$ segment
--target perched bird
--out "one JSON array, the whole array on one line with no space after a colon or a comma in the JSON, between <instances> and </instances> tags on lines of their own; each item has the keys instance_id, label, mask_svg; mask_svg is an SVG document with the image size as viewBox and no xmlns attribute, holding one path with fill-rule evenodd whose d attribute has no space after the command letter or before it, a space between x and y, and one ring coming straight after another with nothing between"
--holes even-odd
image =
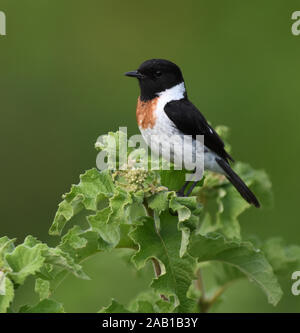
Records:
<instances>
[{"instance_id":1,"label":"perched bird","mask_svg":"<svg viewBox=\"0 0 300 333\"><path fill-rule=\"evenodd\" d=\"M138 125L142 135L147 144L159 154L159 142L151 143L151 137L155 137L155 140L159 141L160 136L164 135L164 140L178 134L178 136L189 135L193 137L192 142L197 140L196 135L204 135L204 169L219 173L225 175L245 200L256 207L261 206L255 196L242 180L231 168L229 161L233 162L233 158L226 152L223 141L212 127L208 123L205 118L195 106L188 99L182 72L178 66L170 61L161 59L152 59L143 62L137 70L128 72L124 75L131 77L137 78L140 86L140 95L138 99L136 113ZM184 192L189 182L186 182L178 194L184 196ZM194 182L186 195L189 195L198 182ZM182 146L177 148L182 151Z\"/></svg>"}]
</instances>

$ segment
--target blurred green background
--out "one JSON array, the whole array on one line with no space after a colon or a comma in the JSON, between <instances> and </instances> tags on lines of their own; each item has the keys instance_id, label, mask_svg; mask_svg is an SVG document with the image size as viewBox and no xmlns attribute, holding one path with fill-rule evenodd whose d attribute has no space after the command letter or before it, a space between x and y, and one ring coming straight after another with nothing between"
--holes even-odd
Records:
<instances>
[{"instance_id":1,"label":"blurred green background","mask_svg":"<svg viewBox=\"0 0 300 333\"><path fill-rule=\"evenodd\" d=\"M135 82L123 76L124 72L135 69L144 60L155 57L166 58L175 62L182 68L191 100L198 106L213 125L224 124L231 128L231 143L235 159L251 163L253 167L266 169L272 180L275 197L275 206L272 210L251 209L240 218L244 234L255 234L263 239L280 235L290 243L300 244L298 169L300 160L299 154L300 92L299 76L300 62L300 38L291 34L292 12L300 9L299 1L271 0L225 0L172 1L34 0L0 0L0 9L7 15L7 37L0 36L1 165L1 215L0 234L23 240L25 235L32 234L52 245L58 240L48 235L48 230L61 197L84 170L95 166L96 153L94 143L99 135L126 125L130 134L136 134L138 130L135 120L135 108L138 88ZM93 281L83 281L70 277L62 283L54 297L65 304L66 310L79 312L96 311L113 297L125 304L148 285L153 274L150 266L137 275L121 257L119 253L98 255L84 264ZM300 312L300 297L290 296L291 280L284 281L285 296L276 308L267 304L266 297L252 284L246 281L238 283L225 293L225 301L218 310L225 312L282 311ZM20 305L28 302L30 281L18 291Z\"/></svg>"}]
</instances>

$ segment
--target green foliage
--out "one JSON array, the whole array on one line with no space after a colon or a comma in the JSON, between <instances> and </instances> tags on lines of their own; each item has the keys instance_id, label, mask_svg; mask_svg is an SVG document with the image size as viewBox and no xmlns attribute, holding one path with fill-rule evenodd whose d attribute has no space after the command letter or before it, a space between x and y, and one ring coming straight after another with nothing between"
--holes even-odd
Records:
<instances>
[{"instance_id":1,"label":"green foliage","mask_svg":"<svg viewBox=\"0 0 300 333\"><path fill-rule=\"evenodd\" d=\"M191 312L195 306L194 302L187 297L187 292L194 277L194 273L196 266L196 260L187 253L180 257L180 252L182 237L178 230L176 217L171 216L168 212L164 212L160 217L160 224L159 229L155 228L153 218L149 217L144 217L141 224L131 233L131 236L140 249L137 252L132 258L138 269L144 267L147 260L154 259L157 261L162 273L152 282L151 286L157 294L160 294L169 300L175 310L176 307L179 312Z\"/></svg>"},{"instance_id":2,"label":"green foliage","mask_svg":"<svg viewBox=\"0 0 300 333\"><path fill-rule=\"evenodd\" d=\"M189 251L193 257L197 257L199 262L216 261L226 264L231 265L239 270L238 274L232 275L233 271L223 277L227 283L232 279L236 279L237 276L240 277L240 272L246 275L250 281L254 281L266 294L270 303L276 305L279 301L282 295L281 289L274 274L272 267L260 250L254 248L254 247L250 242L230 241L226 240L222 235L211 235L213 234L199 235L194 235L190 242ZM224 271L223 274L227 272Z\"/></svg>"},{"instance_id":3,"label":"green foliage","mask_svg":"<svg viewBox=\"0 0 300 333\"><path fill-rule=\"evenodd\" d=\"M283 294L277 279L277 275L289 274L300 261L300 248L296 246L286 246L279 238L255 243L242 240L238 218L249 206L223 176L206 172L204 180L194 189L191 197L177 197L175 192L184 182L184 171L150 171L136 166L144 160L144 166L148 165L149 161L141 149L130 149L127 153L131 156L125 169L115 171L90 169L81 175L79 184L72 186L70 192L64 195L50 229L50 234L62 237L56 247L50 247L31 236L27 237L22 244L15 246L15 241L4 237L0 238L0 312L14 311L23 312L64 312L63 306L52 298L56 288L69 273L81 279L89 279L80 266L83 260L101 251L111 251L116 248L126 248L132 250L131 261L138 270L142 269L148 261L152 261L155 272L150 291L142 293L128 305L121 305L114 299L108 307L103 308L99 312L195 312L212 310L219 303L222 292L238 279L245 278L254 283L265 293L270 303L276 305ZM235 169L258 196L263 205L268 206L272 203L271 184L265 172L253 170L250 166L236 162ZM35 290L40 300L36 305L26 305L16 310L13 303L15 291L31 275L35 280ZM115 157L120 167L119 157L113 153L113 139L123 135L123 133L108 133L102 144L97 144L97 148L108 153L108 161L112 164ZM211 290L204 290L202 276L208 268L215 279L215 284ZM75 225L67 229L68 222L82 211L86 212L85 224ZM228 131L224 126L218 129L220 135L226 135Z\"/></svg>"}]
</instances>

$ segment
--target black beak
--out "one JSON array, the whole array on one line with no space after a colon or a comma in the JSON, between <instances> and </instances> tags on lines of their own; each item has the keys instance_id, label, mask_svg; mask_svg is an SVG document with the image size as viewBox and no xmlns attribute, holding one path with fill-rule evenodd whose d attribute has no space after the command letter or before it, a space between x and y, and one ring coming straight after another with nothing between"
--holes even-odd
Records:
<instances>
[{"instance_id":1,"label":"black beak","mask_svg":"<svg viewBox=\"0 0 300 333\"><path fill-rule=\"evenodd\" d=\"M140 72L136 70L137 71L132 71L125 73L125 76L139 78L143 78L143 76Z\"/></svg>"}]
</instances>

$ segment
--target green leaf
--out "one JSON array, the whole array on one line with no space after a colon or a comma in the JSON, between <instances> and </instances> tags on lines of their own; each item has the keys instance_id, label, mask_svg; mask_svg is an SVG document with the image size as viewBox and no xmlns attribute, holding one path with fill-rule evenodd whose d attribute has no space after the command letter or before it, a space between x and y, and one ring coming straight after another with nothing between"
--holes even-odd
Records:
<instances>
[{"instance_id":1,"label":"green leaf","mask_svg":"<svg viewBox=\"0 0 300 333\"><path fill-rule=\"evenodd\" d=\"M200 232L203 234L214 232L218 232L231 239L241 239L241 232L238 217L247 209L251 207L240 195L236 189L226 180L224 176L212 173L207 173L205 178L204 185L199 191L198 196L199 200L203 203L204 207L200 216L202 222ZM253 169L248 165L243 163L238 162L234 164L234 169L257 196L261 202L262 205L268 206L272 203L271 188L271 183L265 172L261 170L257 171Z\"/></svg>"},{"instance_id":2,"label":"green leaf","mask_svg":"<svg viewBox=\"0 0 300 333\"><path fill-rule=\"evenodd\" d=\"M77 277L83 279L89 279L89 278L83 271L81 265L77 264L73 258L67 253L63 251L59 248L49 248L42 253L45 257L45 263L50 264L53 266L56 266L68 271Z\"/></svg>"},{"instance_id":3,"label":"green leaf","mask_svg":"<svg viewBox=\"0 0 300 333\"><path fill-rule=\"evenodd\" d=\"M7 274L16 284L23 284L26 278L30 275L34 275L42 266L45 260L45 259L42 253L45 248L44 244L39 243L32 247L27 245L25 240L24 244L18 245L11 253L7 253L5 257L6 262L10 267L12 271Z\"/></svg>"},{"instance_id":4,"label":"green leaf","mask_svg":"<svg viewBox=\"0 0 300 333\"><path fill-rule=\"evenodd\" d=\"M241 278L243 278L247 277L243 272L236 267L219 261L213 261L211 262L210 263L209 268L213 273L216 282L216 286L220 286L222 287L227 285Z\"/></svg>"},{"instance_id":5,"label":"green leaf","mask_svg":"<svg viewBox=\"0 0 300 333\"><path fill-rule=\"evenodd\" d=\"M26 305L20 308L19 312L22 313L63 313L65 312L63 307L62 304L55 301L51 299L44 299L35 305L31 307L31 306Z\"/></svg>"},{"instance_id":6,"label":"green leaf","mask_svg":"<svg viewBox=\"0 0 300 333\"><path fill-rule=\"evenodd\" d=\"M15 248L14 243L15 239L9 239L9 238L5 236L0 238L0 269L9 269L5 260L4 261L5 256L7 253L11 253Z\"/></svg>"},{"instance_id":7,"label":"green leaf","mask_svg":"<svg viewBox=\"0 0 300 333\"><path fill-rule=\"evenodd\" d=\"M81 266L76 263L69 253L65 252L59 247L53 248L49 247L32 236L28 236L24 241L23 245L30 248L40 246L42 250L41 254L44 258L44 264L38 272L42 276L49 269L48 275L48 279L52 279L63 270L65 270L75 275L76 277L84 279L89 279L87 275L83 271ZM71 233L74 238L70 237L70 242L74 246L80 247L77 243L75 246L75 235ZM83 241L79 240L79 242L84 243Z\"/></svg>"},{"instance_id":8,"label":"green leaf","mask_svg":"<svg viewBox=\"0 0 300 333\"><path fill-rule=\"evenodd\" d=\"M128 308L131 312L138 313L168 313L173 311L174 310L174 306L171 302L163 300L160 295L156 293L152 290L148 290L139 294L134 300L130 302Z\"/></svg>"},{"instance_id":9,"label":"green leaf","mask_svg":"<svg viewBox=\"0 0 300 333\"><path fill-rule=\"evenodd\" d=\"M35 283L35 292L38 293L40 300L42 300L48 298L50 295L50 283L49 281L38 278Z\"/></svg>"},{"instance_id":10,"label":"green leaf","mask_svg":"<svg viewBox=\"0 0 300 333\"><path fill-rule=\"evenodd\" d=\"M77 185L73 185L70 192L64 195L64 200L60 204L52 225L49 231L51 235L60 235L67 222L84 208L88 210L96 211L98 203L105 198L108 198L112 196L114 191L114 186L109 171L104 171L100 172L95 169L87 170L83 175L80 176L80 183Z\"/></svg>"},{"instance_id":11,"label":"green leaf","mask_svg":"<svg viewBox=\"0 0 300 333\"><path fill-rule=\"evenodd\" d=\"M178 214L178 229L181 230L182 235L180 251L180 258L186 253L190 235L190 231L194 229L199 222L199 213L202 208L195 196L189 197L177 197L173 192L170 196L169 205L170 209Z\"/></svg>"},{"instance_id":12,"label":"green leaf","mask_svg":"<svg viewBox=\"0 0 300 333\"><path fill-rule=\"evenodd\" d=\"M149 292L145 292L140 294L130 303L129 307L128 307L131 312L136 313L155 313L154 306L153 306L156 302L160 300L160 299L159 295L156 295L152 290Z\"/></svg>"},{"instance_id":13,"label":"green leaf","mask_svg":"<svg viewBox=\"0 0 300 333\"><path fill-rule=\"evenodd\" d=\"M173 211L178 213L178 218L179 222L182 222L187 221L192 217L192 213L195 215L199 213L200 211L200 206L195 196L189 197L177 197L176 195L172 195L170 199L169 206Z\"/></svg>"},{"instance_id":14,"label":"green leaf","mask_svg":"<svg viewBox=\"0 0 300 333\"><path fill-rule=\"evenodd\" d=\"M120 225L119 221L116 221L108 223L112 213L110 207L107 207L102 210L97 212L97 215L89 216L88 219L93 231L96 231L102 240L101 245L100 244L101 249L106 250L113 248L119 243L120 239Z\"/></svg>"},{"instance_id":15,"label":"green leaf","mask_svg":"<svg viewBox=\"0 0 300 333\"><path fill-rule=\"evenodd\" d=\"M5 285L5 279L6 277L4 272L2 271L0 271L0 295L5 295L6 288Z\"/></svg>"},{"instance_id":16,"label":"green leaf","mask_svg":"<svg viewBox=\"0 0 300 333\"><path fill-rule=\"evenodd\" d=\"M81 230L79 226L75 226L69 230L67 234L63 236L59 248L65 252L75 260L75 262L80 262L86 258L94 254L98 253L101 249L101 245L99 241L99 236L97 232L90 230ZM83 240L79 240L80 244L86 244L82 247L75 245L74 247L74 237L78 237Z\"/></svg>"},{"instance_id":17,"label":"green leaf","mask_svg":"<svg viewBox=\"0 0 300 333\"><path fill-rule=\"evenodd\" d=\"M154 258L160 263L161 270L161 274L158 278L153 280L151 286L157 293L162 294L169 298L179 312L189 312L194 306L195 302L187 297L187 292L194 276L194 272L196 261L187 254L180 258L181 239L181 235L177 227L178 219L165 212L160 215L160 230L155 230L153 218L147 217L142 218L143 224L137 227L130 235L139 247L139 251L132 257L138 269L144 267L147 261Z\"/></svg>"},{"instance_id":18,"label":"green leaf","mask_svg":"<svg viewBox=\"0 0 300 333\"><path fill-rule=\"evenodd\" d=\"M0 238L0 257L3 259L6 253L11 253L14 249L14 241L17 239L10 239L6 236Z\"/></svg>"},{"instance_id":19,"label":"green leaf","mask_svg":"<svg viewBox=\"0 0 300 333\"><path fill-rule=\"evenodd\" d=\"M272 266L275 273L279 275L288 276L290 277L292 273L300 267L300 246L294 245L288 245L280 238L272 238L263 243L261 248L266 257Z\"/></svg>"},{"instance_id":20,"label":"green leaf","mask_svg":"<svg viewBox=\"0 0 300 333\"><path fill-rule=\"evenodd\" d=\"M110 306L104 307L98 312L101 313L127 313L131 312L127 310L123 305L119 304L116 300L112 299Z\"/></svg>"},{"instance_id":21,"label":"green leaf","mask_svg":"<svg viewBox=\"0 0 300 333\"><path fill-rule=\"evenodd\" d=\"M121 223L125 223L126 216L125 211L126 206L132 203L132 200L128 192L120 188L117 188L115 192L113 198L112 196L109 200L109 206L111 211L108 217L109 221L112 222Z\"/></svg>"},{"instance_id":22,"label":"green leaf","mask_svg":"<svg viewBox=\"0 0 300 333\"><path fill-rule=\"evenodd\" d=\"M282 291L275 276L271 265L270 265L261 251L254 248L250 242L228 241L221 235L213 234L204 236L199 234L191 237L190 243L188 251L193 257L198 258L198 262L207 261L219 261L233 266L238 269L249 278L250 281L253 281L264 291L268 298L269 303L276 305L279 301L282 295Z\"/></svg>"},{"instance_id":23,"label":"green leaf","mask_svg":"<svg viewBox=\"0 0 300 333\"><path fill-rule=\"evenodd\" d=\"M13 284L9 278L1 271L0 272L0 313L5 313L13 300L14 296L14 288Z\"/></svg>"},{"instance_id":24,"label":"green leaf","mask_svg":"<svg viewBox=\"0 0 300 333\"><path fill-rule=\"evenodd\" d=\"M168 208L168 199L170 192L164 191L157 193L148 198L148 204L149 208L158 212L158 214Z\"/></svg>"},{"instance_id":25,"label":"green leaf","mask_svg":"<svg viewBox=\"0 0 300 333\"><path fill-rule=\"evenodd\" d=\"M135 244L130 236L130 233L133 228L133 225L125 224L121 224L120 227L120 241L117 245L116 248L121 248L132 249L136 250L137 248L136 244Z\"/></svg>"},{"instance_id":26,"label":"green leaf","mask_svg":"<svg viewBox=\"0 0 300 333\"><path fill-rule=\"evenodd\" d=\"M138 202L134 201L132 204L126 207L126 217L128 224L133 224L142 216L146 216L147 214L145 207L142 203L143 202Z\"/></svg>"}]
</instances>

